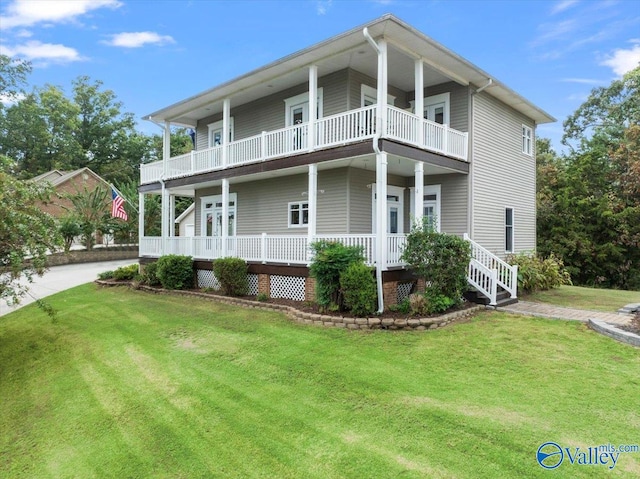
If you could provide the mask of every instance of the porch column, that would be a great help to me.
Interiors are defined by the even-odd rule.
[[[230,98],[225,98],[223,102],[223,128],[221,146],[222,144],[222,162],[223,168],[226,168],[229,160],[229,151],[228,146],[230,134]]]
[[[139,251],[142,244],[142,239],[144,236],[144,228],[145,206],[145,197],[144,193],[139,192],[139,204],[138,209],[139,213],[138,224],[138,237]]]
[[[227,252],[228,228],[229,223],[228,219],[229,215],[229,179],[223,179],[222,182],[222,230],[221,234],[222,246],[222,257],[227,257]]]
[[[421,59],[415,59],[415,107],[414,112],[421,120],[424,116],[424,78],[423,63]],[[422,146],[424,143],[424,133],[423,122],[420,120],[417,135],[418,144]]]
[[[175,235],[175,195],[170,194],[169,197],[169,237],[174,237]]]
[[[312,64],[309,68],[309,117],[308,132],[307,136],[308,140],[308,146],[309,150],[313,150],[316,145],[316,132],[315,128],[317,115],[317,66]]]
[[[169,192],[163,180],[162,185],[161,210],[161,224],[162,246],[162,253],[163,255],[168,253],[167,243],[167,239],[169,235],[168,214],[169,196]]]
[[[386,152],[376,153],[376,254],[377,268],[383,271],[387,269],[387,173],[387,156]]]
[[[388,91],[388,84],[387,77],[388,73],[387,62],[387,45],[386,40],[382,39],[378,41],[379,54],[378,59],[377,97],[378,113],[381,120],[378,131],[381,136],[386,134],[387,113]],[[385,195],[385,202],[386,200],[386,193]]]
[[[424,164],[419,161],[415,163],[415,168],[414,172],[415,178],[414,201],[414,213],[415,217],[411,220],[417,225],[421,225],[423,216],[424,187]]]
[[[316,235],[317,203],[317,164],[310,164],[308,168],[308,238],[307,243],[309,247],[314,240],[314,236]],[[311,252],[308,248],[307,254],[307,258],[310,263],[311,260]]]
[[[168,161],[171,156],[170,144],[171,146],[170,127],[170,122],[166,120],[164,124],[163,137],[163,179],[166,179],[168,171]]]

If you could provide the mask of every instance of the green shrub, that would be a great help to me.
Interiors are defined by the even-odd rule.
[[[398,312],[402,314],[406,314],[408,315],[411,311],[411,306],[409,297],[405,297],[400,303],[395,304],[391,304],[387,306],[390,312]]]
[[[458,303],[458,300],[455,300],[447,296],[442,294],[435,293],[430,289],[426,291],[424,296],[426,300],[426,310],[428,314],[436,314],[444,312]]]
[[[58,230],[63,239],[64,245],[64,251],[69,252],[72,244],[75,237],[80,236],[82,232],[80,225],[77,219],[72,215],[68,215],[60,219],[58,226]]]
[[[113,272],[113,278],[117,280],[133,280],[138,274],[138,268],[139,270],[138,264],[131,264],[133,265],[124,266],[117,269]]]
[[[258,293],[256,297],[257,300],[261,302],[265,302],[269,300],[269,296],[265,293]]]
[[[367,316],[373,314],[376,310],[376,303],[377,297],[376,282],[372,273],[372,269],[360,261],[349,264],[345,270],[340,274],[339,279],[345,305],[355,316]]]
[[[146,284],[150,286],[159,286],[161,283],[157,276],[158,262],[152,262],[154,263],[149,263],[144,266],[143,281]]]
[[[194,276],[192,260],[190,256],[172,255],[167,255],[159,258],[156,263],[157,265],[156,275],[163,288],[168,289],[188,289],[193,287],[194,280]]]
[[[219,259],[213,261],[213,273],[220,283],[224,294],[232,296],[242,296],[247,294],[248,289],[247,266],[246,262],[239,258],[228,257]]]
[[[421,225],[417,225],[407,237],[404,250],[401,259],[411,265],[417,275],[425,280],[427,288],[430,292],[429,300],[441,295],[453,299],[455,304],[462,298],[462,294],[467,288],[467,272],[471,254],[469,243],[458,236],[433,231],[432,227],[426,221]]]
[[[346,246],[338,242],[322,241],[311,243],[310,247],[313,253],[313,260],[309,268],[310,274],[316,281],[315,289],[317,302],[321,309],[326,309],[333,305],[339,307],[341,303],[340,286],[340,275],[351,263],[364,261],[361,247],[353,246]]]
[[[98,274],[98,278],[101,280],[105,280],[114,278],[114,271],[109,270]]]
[[[521,253],[521,254],[509,256],[506,260],[513,265],[518,265],[518,287],[519,291],[524,293],[555,288],[565,284],[572,284],[570,274],[565,269],[562,261],[558,258],[551,254],[548,258],[544,258],[536,254],[529,254]]]
[[[409,295],[408,299],[409,303],[409,312],[413,315],[423,316],[429,314],[429,310],[428,308],[429,304],[427,299],[425,295],[420,293],[414,293]]]

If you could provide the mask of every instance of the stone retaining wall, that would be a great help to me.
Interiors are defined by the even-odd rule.
[[[47,266],[49,267],[70,264],[109,261],[128,259],[138,259],[138,247],[137,246],[116,246],[105,248],[101,248],[88,251],[84,250],[72,251],[68,253],[55,253],[47,257]]]
[[[327,327],[335,327],[355,330],[364,329],[413,330],[419,331],[443,327],[455,320],[472,317],[478,310],[485,309],[485,306],[479,305],[435,317],[423,318],[380,318],[376,317],[364,318],[342,317],[303,312],[290,306],[273,303],[255,301],[192,291],[168,290],[140,285],[139,289],[150,292],[162,294],[173,294],[187,296],[194,296],[229,304],[258,309],[280,311],[284,313],[291,319],[299,323]],[[98,284],[106,286],[116,286],[124,284],[106,281],[96,280]]]

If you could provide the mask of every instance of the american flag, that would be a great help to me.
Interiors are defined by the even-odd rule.
[[[124,198],[121,196],[112,188],[112,203],[111,216],[117,218],[127,221],[128,216],[124,208]]]

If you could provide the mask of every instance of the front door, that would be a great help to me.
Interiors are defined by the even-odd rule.
[[[436,104],[425,105],[424,118],[435,122],[440,124],[444,124],[445,120],[445,102],[434,103]]]
[[[288,117],[290,121],[290,126],[302,125],[291,132],[291,143],[294,151],[305,149],[307,146],[307,132],[306,125],[302,126],[309,121],[309,101],[305,101],[289,107],[290,111]]]
[[[202,197],[201,230],[201,235],[205,237],[204,244],[205,253],[207,257],[216,258],[222,255],[222,238],[223,229],[222,206],[222,195]],[[235,236],[236,229],[237,225],[236,220],[236,213],[237,193],[230,193],[229,198],[227,228],[227,233],[229,237]],[[227,255],[232,257],[234,248],[232,247],[234,243],[231,239],[227,245]]]
[[[387,234],[403,234],[403,210],[404,188],[388,185],[387,188],[387,209],[386,213],[387,217]],[[377,204],[376,199],[375,184],[372,184],[373,195],[372,196],[372,221],[373,233],[376,233],[376,223],[377,225],[376,214]]]

